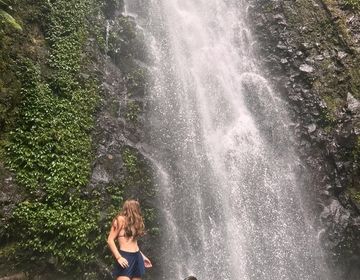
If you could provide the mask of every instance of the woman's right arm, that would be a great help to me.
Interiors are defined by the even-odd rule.
[[[115,240],[118,236],[120,231],[123,226],[124,222],[123,217],[119,217],[115,218],[111,226],[109,234],[107,240],[108,245],[112,253],[116,259],[122,267],[127,267],[128,263],[126,259],[122,257],[117,248],[116,243],[115,245]]]

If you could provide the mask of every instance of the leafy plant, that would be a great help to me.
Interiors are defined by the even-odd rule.
[[[97,204],[88,198],[83,198],[82,189],[88,184],[91,167],[91,130],[93,126],[93,115],[98,99],[96,79],[90,75],[80,75],[87,64],[84,46],[87,36],[87,20],[86,15],[90,13],[90,0],[69,0],[47,1],[43,0],[40,5],[45,12],[44,24],[47,42],[49,46],[49,56],[45,67],[29,59],[22,60],[18,75],[21,82],[22,102],[20,106],[17,125],[10,134],[6,151],[7,164],[16,175],[16,180],[28,192],[28,199],[15,208],[12,227],[16,239],[22,240],[21,250],[29,253],[34,261],[53,260],[56,267],[60,270],[80,271],[82,267],[89,265],[95,257],[94,251],[100,240],[98,226],[99,212]]]
[[[350,6],[352,8],[357,10],[360,9],[360,1],[358,0],[344,0],[346,5]]]
[[[7,12],[4,9],[0,8],[0,22],[4,22],[9,24],[16,29],[21,31],[22,29],[21,25]],[[0,0],[0,5],[5,7],[9,9],[11,8],[8,4],[3,1]]]

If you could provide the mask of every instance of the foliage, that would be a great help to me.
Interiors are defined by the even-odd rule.
[[[147,84],[146,77],[146,71],[144,68],[138,67],[137,68],[127,74],[125,79],[126,81],[127,87],[130,92],[130,94],[135,94],[140,91],[144,91]]]
[[[153,197],[154,195],[153,183],[152,182],[149,171],[147,168],[146,162],[140,158],[139,154],[134,150],[128,147],[125,147],[122,152],[122,158],[127,172],[127,176],[123,179],[124,188],[129,187],[133,188],[140,187],[143,192],[149,197]],[[145,203],[142,205],[146,228],[150,234],[155,235],[158,233],[158,225],[156,220],[157,214],[155,209]]]
[[[0,23],[6,23],[15,28],[16,29],[21,31],[22,29],[21,25],[5,10],[11,10],[12,8],[9,4],[4,1],[0,0]]]
[[[3,21],[9,24],[13,27],[18,30],[22,30],[22,28],[20,24],[8,13],[5,11],[1,9],[0,10],[0,17],[1,21]]]
[[[10,145],[8,149],[9,165],[17,174],[17,181],[28,189],[31,193],[42,191],[48,201],[61,200],[70,188],[84,186],[87,182],[90,169],[90,155],[91,143],[88,132],[92,124],[91,112],[94,105],[94,100],[88,100],[91,91],[85,91],[81,89],[74,91],[71,99],[63,98],[53,94],[48,84],[41,82],[39,68],[32,65],[28,60],[22,69],[22,82],[24,99],[18,126],[10,135]]]
[[[134,101],[129,101],[127,104],[127,111],[125,116],[128,121],[137,122],[138,118],[138,114],[139,114],[141,110],[139,105]]]
[[[360,191],[358,191],[354,189],[350,189],[349,191],[350,193],[350,197],[355,201],[358,203],[360,203]]]
[[[98,228],[97,223],[99,215],[96,205],[82,197],[82,188],[86,186],[89,180],[91,156],[91,139],[90,134],[93,124],[93,113],[98,100],[98,91],[94,79],[82,74],[83,69],[87,64],[84,46],[87,36],[87,17],[91,0],[67,0],[47,1],[43,0],[40,7],[45,11],[44,15],[46,39],[49,46],[49,54],[48,61],[39,65],[28,59],[24,60],[18,72],[21,83],[22,101],[17,126],[10,134],[6,153],[8,165],[16,175],[16,181],[28,191],[28,200],[20,204],[15,210],[13,227],[16,239],[22,240],[23,245],[22,250],[26,249],[39,261],[52,257],[56,259],[55,265],[58,269],[73,270],[89,264],[94,258],[94,249],[99,242]]]
[[[122,159],[123,157],[124,164],[128,172],[131,176],[136,176],[139,171],[139,165],[137,156],[128,148],[125,148],[122,153]]]
[[[16,175],[16,181],[26,192],[26,201],[19,204],[13,213],[12,223],[8,228],[11,238],[8,243],[13,245],[9,253],[16,251],[17,263],[34,265],[33,261],[40,264],[50,264],[60,271],[69,271],[76,278],[80,271],[83,279],[94,277],[93,261],[103,246],[102,258],[111,257],[103,239],[113,218],[119,210],[126,192],[126,196],[137,188],[149,195],[154,195],[146,165],[134,149],[129,147],[121,151],[126,171],[123,181],[89,193],[84,188],[88,185],[92,158],[91,134],[94,110],[98,101],[98,88],[94,77],[87,69],[93,54],[86,51],[89,36],[97,37],[101,48],[105,41],[104,32],[105,20],[102,11],[115,4],[121,6],[123,0],[112,0],[108,6],[107,1],[81,0],[49,0],[31,1],[19,0],[18,6],[30,7],[31,11],[13,15],[23,20],[25,30],[16,39],[26,38],[28,44],[20,45],[25,51],[19,52],[17,46],[15,55],[4,52],[13,68],[17,69],[16,86],[10,90],[18,95],[13,125],[7,125],[6,130],[12,132],[5,136],[7,165]],[[128,66],[124,72],[129,95],[141,95],[145,86],[145,72],[134,64],[132,54],[132,46],[135,36],[134,24],[125,16],[117,20],[120,29],[119,33],[112,34],[114,41],[109,40],[110,54],[117,55],[119,60],[128,62]],[[124,118],[137,123],[140,106],[137,101],[129,99]],[[145,221],[154,224],[155,211],[143,204]],[[10,84],[10,78],[4,82],[0,81],[0,87]],[[88,18],[96,18],[98,22],[89,24]],[[111,47],[120,47],[123,52],[117,53]],[[147,226],[153,234],[158,228]],[[9,113],[5,113],[0,118],[5,120]],[[4,97],[8,98],[8,91],[6,87]],[[12,38],[13,34],[6,34],[7,38]],[[13,47],[10,39],[7,46]]]
[[[94,254],[93,249],[96,247],[99,240],[99,235],[97,231],[97,214],[90,202],[76,198],[66,204],[62,203],[54,203],[52,206],[46,203],[25,201],[21,203],[14,214],[15,224],[20,228],[26,229],[18,232],[22,241],[22,250],[28,249],[36,253],[38,258],[43,259],[49,257],[55,258],[55,262],[66,268],[76,269],[79,264],[85,264],[94,259]],[[97,236],[97,238],[88,238],[92,235]]]
[[[354,9],[359,10],[360,8],[360,1],[358,0],[344,0],[346,5],[347,5]]]

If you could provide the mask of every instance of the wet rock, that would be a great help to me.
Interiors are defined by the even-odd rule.
[[[323,222],[325,246],[332,252],[330,264],[335,268],[331,272],[340,274],[335,279],[358,280],[355,267],[360,267],[360,224],[359,209],[346,194],[349,187],[354,186],[358,189],[360,172],[358,163],[354,159],[354,155],[357,136],[360,135],[359,102],[353,88],[348,86],[351,81],[356,81],[350,71],[358,71],[351,65],[357,63],[360,38],[360,16],[349,10],[343,11],[335,10],[343,7],[338,0],[333,1],[330,10],[327,1],[321,1],[321,6],[311,1],[298,0],[296,7],[292,1],[271,1],[272,9],[266,8],[264,0],[255,0],[259,5],[253,11],[255,18],[263,18],[262,30],[255,30],[255,34],[260,34],[258,41],[266,47],[266,55],[273,58],[269,64],[270,69],[268,78],[276,85],[281,79],[285,98],[291,107],[292,127],[298,140],[298,150],[307,167],[312,171],[321,196],[321,202],[324,206]],[[345,23],[346,35],[339,27],[339,21]],[[305,6],[311,2],[314,10],[310,12]],[[340,263],[345,268],[342,273],[336,267]],[[284,20],[287,24],[286,28],[280,23]],[[298,16],[297,9],[301,9],[301,17]],[[326,23],[326,28],[319,23]],[[282,77],[271,77],[276,74]],[[338,17],[338,22],[332,21]]]
[[[0,280],[24,280],[28,279],[28,277],[25,273],[21,272],[21,273],[14,274],[9,276],[1,277],[0,276]]]
[[[328,205],[324,207],[323,211],[320,216],[320,218],[324,220],[325,223],[334,223],[340,228],[344,231],[349,224],[350,212],[341,205],[338,200],[332,199],[330,203]]]
[[[283,15],[279,14],[277,14],[273,17],[276,21],[277,19],[277,22],[278,24],[283,26],[287,26],[287,24]]]
[[[298,51],[297,50],[296,55],[299,57],[303,56],[303,52],[302,51]]]
[[[277,45],[276,47],[281,50],[287,50],[287,46],[282,42],[280,41]]]
[[[308,50],[312,48],[311,44],[309,43],[302,43],[301,45],[304,50]]]
[[[352,94],[348,92],[347,95],[347,106],[348,110],[350,110],[352,114],[357,115],[355,114],[360,114],[360,101],[355,98]]]
[[[301,64],[299,68],[299,70],[306,73],[310,73],[314,72],[314,68],[311,66],[307,64]]]
[[[110,177],[108,173],[100,166],[97,166],[93,169],[91,181],[93,182],[102,183],[109,183],[110,181]]]
[[[313,64],[315,62],[313,58],[308,57],[308,58],[305,59],[305,62],[309,64]]]
[[[311,124],[307,126],[309,134],[310,133],[311,133],[315,132],[317,127],[316,126],[315,124]]]
[[[345,56],[346,58],[348,54],[346,52],[340,51],[337,53],[337,57],[341,60],[345,58]]]
[[[12,213],[15,208],[20,202],[24,200],[24,196],[21,190],[15,183],[13,179],[13,175],[0,163],[0,211],[0,240],[6,240],[7,232],[7,224],[12,217]]]
[[[317,55],[313,58],[317,61],[321,61],[324,60],[324,56],[322,55]]]

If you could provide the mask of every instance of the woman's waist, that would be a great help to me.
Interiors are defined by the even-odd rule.
[[[139,247],[136,251],[123,250],[125,249],[120,248],[119,253],[122,255],[135,255],[140,253]]]
[[[136,244],[121,244],[120,242],[119,246],[120,245],[119,247],[120,251],[126,252],[129,253],[135,253],[139,252],[139,248],[136,242]]]

